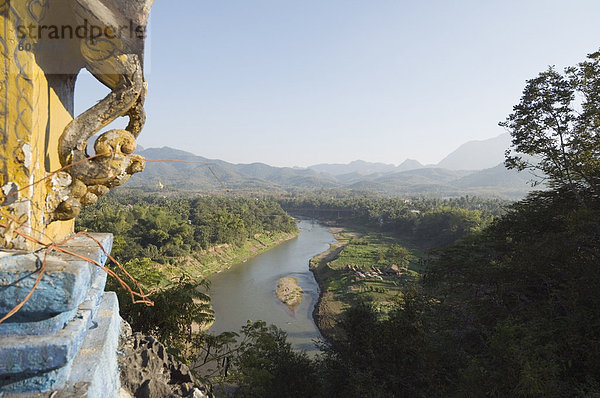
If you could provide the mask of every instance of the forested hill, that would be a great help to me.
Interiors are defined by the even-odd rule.
[[[140,150],[139,154],[151,160],[177,160],[190,161],[199,163],[186,163],[169,161],[148,163],[144,172],[134,175],[127,184],[131,187],[144,187],[148,189],[154,189],[159,186],[167,189],[210,191],[217,191],[225,188],[235,190],[269,190],[274,191],[309,190],[321,188],[334,188],[371,191],[392,194],[443,196],[483,195],[514,199],[523,197],[531,189],[528,183],[529,175],[507,170],[501,165],[478,171],[467,171],[451,170],[433,167],[411,168],[416,166],[416,162],[406,171],[393,171],[363,161],[360,168],[351,173],[333,175],[310,168],[305,169],[282,167],[274,167],[262,163],[242,164],[235,164],[220,160],[206,158],[187,152],[167,147]],[[373,171],[378,170],[367,175],[361,170]]]
[[[256,235],[277,232],[291,233],[297,230],[296,224],[290,216],[274,201],[239,197],[235,198],[222,196],[163,198],[155,195],[144,195],[137,193],[129,194],[113,194],[100,200],[96,205],[86,207],[77,220],[77,228],[111,232],[116,236],[112,253],[119,261],[128,261],[135,258],[151,258],[159,262],[170,262],[174,258],[189,256],[218,245],[225,244],[239,246]]]

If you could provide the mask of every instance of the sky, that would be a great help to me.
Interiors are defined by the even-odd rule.
[[[149,88],[146,104],[147,123],[138,141],[143,147],[174,147],[202,156],[237,163],[261,162],[276,166],[307,166],[319,163],[346,163],[357,160],[398,164],[408,158],[433,165],[466,141],[487,139],[505,132],[497,123],[504,120],[518,102],[526,81],[552,65],[560,69],[583,61],[586,55],[600,49],[600,0],[412,0],[223,0],[155,0],[147,39],[146,72]],[[76,86],[76,114],[84,111],[106,95],[107,90],[90,75],[82,72]],[[119,121],[109,128],[122,128],[127,122]]]

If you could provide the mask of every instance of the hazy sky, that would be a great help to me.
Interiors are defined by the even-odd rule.
[[[494,137],[504,132],[497,124],[507,116],[520,97],[525,81],[551,65],[561,68],[582,61],[587,54],[600,49],[599,0],[427,0],[220,0],[156,0],[152,11],[146,75],[150,86],[146,104],[148,122],[138,142],[145,147],[171,146],[210,158],[218,158],[236,163],[262,162],[279,166],[305,166],[317,163],[345,163],[357,159],[398,164],[407,158],[434,164],[465,141]],[[76,111],[81,112],[103,97],[107,91],[89,76],[81,76],[77,84]]]

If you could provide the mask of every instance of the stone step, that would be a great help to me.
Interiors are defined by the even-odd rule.
[[[117,356],[117,349],[122,320],[119,315],[117,298],[115,292],[105,292],[102,297],[96,315],[94,316],[77,355],[69,364],[58,372],[49,372],[45,375],[39,375],[34,378],[26,380],[26,386],[22,385],[24,381],[18,382],[10,388],[0,387],[0,397],[5,398],[37,398],[58,397],[65,398],[74,397],[81,398],[86,397],[93,398],[118,397],[120,386]],[[51,386],[52,377],[60,377],[64,379],[62,383]],[[37,389],[30,389],[33,380],[37,384]],[[21,387],[28,388],[29,393],[23,393]]]
[[[97,312],[100,301],[103,296],[103,291],[106,280],[106,273],[101,270],[97,274],[94,282],[91,287],[87,298],[76,311],[75,317],[67,322],[66,326],[57,333],[48,335],[20,336],[6,336],[0,339],[0,375],[4,375],[4,380],[0,379],[0,390],[6,385],[11,385],[18,379],[26,379],[30,382],[38,377],[46,388],[54,388],[67,380],[69,369],[60,369],[67,367],[76,355],[88,329],[94,326],[91,321]]]
[[[98,271],[98,266],[67,254],[54,252],[46,259],[46,272],[31,298],[13,317],[9,319],[7,323],[34,322],[45,321],[60,314],[76,310],[87,296],[89,287]],[[0,251],[0,314],[4,315],[25,298],[33,287],[44,257],[44,252],[28,253],[9,251]],[[106,255],[89,237],[79,236],[70,241],[62,247],[75,253],[103,264],[106,260]],[[111,250],[113,239],[111,234],[93,234],[92,236],[99,241],[107,252]],[[0,335],[5,335],[9,333],[2,330],[4,324],[0,324]]]
[[[87,336],[94,336],[94,330],[100,327],[96,319],[104,293],[107,276],[105,271],[95,265],[68,254],[54,252],[47,260],[47,272],[31,298],[15,317],[0,325],[0,396],[4,393],[39,392],[62,388],[71,376],[73,364]],[[39,264],[40,253],[21,254],[4,252],[4,256],[0,256],[0,305],[1,310],[19,303],[15,298],[24,297],[31,288],[36,277],[35,271]],[[91,238],[80,236],[63,246],[72,252],[95,261],[103,265],[106,260],[106,255]],[[112,234],[95,234],[94,238],[100,241],[106,252],[112,247]],[[109,293],[106,297],[107,314],[114,310],[118,319],[118,302]],[[103,320],[106,315],[98,315]]]

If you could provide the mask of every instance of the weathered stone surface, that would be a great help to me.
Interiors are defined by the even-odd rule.
[[[106,273],[100,269],[96,274],[95,282],[88,289],[88,297],[81,304],[77,310],[74,318],[69,320],[63,328],[58,333],[42,335],[22,335],[4,336],[0,341],[0,374],[28,373],[27,374],[42,372],[68,365],[75,355],[86,333],[92,317],[96,314],[106,280]],[[28,323],[14,324],[8,324],[21,332],[27,332],[31,327]]]
[[[17,335],[26,336],[51,335],[56,334],[65,327],[68,322],[76,315],[78,309],[75,309],[70,311],[64,312],[50,318],[38,321],[24,322],[11,322],[8,320],[1,324],[0,325],[0,339],[3,336]]]
[[[84,341],[77,356],[74,361],[67,386],[87,384],[86,391],[88,397],[110,397],[117,396],[120,387],[117,357],[117,349],[122,320],[119,315],[117,298],[115,292],[105,292],[103,297]]]
[[[116,355],[114,351],[118,338],[120,319],[118,315],[118,304],[113,293],[106,295],[104,306],[110,306],[105,311],[98,314],[107,276],[105,272],[98,267],[69,255],[60,254],[53,257],[52,261],[63,265],[62,270],[57,268],[56,273],[60,274],[79,267],[93,278],[83,286],[72,283],[86,295],[85,300],[77,299],[79,307],[53,317],[37,320],[39,312],[33,311],[27,312],[19,318],[10,318],[10,322],[0,324],[0,372],[0,392],[45,391],[63,387],[69,376],[76,356],[86,338],[93,338],[95,329],[99,329],[99,323],[94,317],[101,319],[112,310],[112,316],[117,318],[113,334],[103,328],[101,332],[113,336],[112,360],[115,380],[118,373],[116,369]],[[93,240],[86,237],[76,237],[69,246],[65,246],[69,250],[104,264],[106,255]],[[106,251],[110,250],[112,243],[112,234],[94,234],[94,238],[98,240]],[[72,302],[72,298],[80,294],[67,290],[49,290],[57,294],[69,295],[69,300],[63,300],[63,304]],[[59,283],[52,279],[43,281],[41,285],[55,288]],[[71,387],[77,386],[78,391],[83,388],[80,383],[71,383]],[[18,259],[31,258],[21,254]],[[21,322],[14,322],[23,318],[29,321]],[[36,298],[37,289],[30,301]],[[56,303],[60,303],[60,299],[54,298]],[[89,382],[92,389],[95,383]],[[100,356],[95,355],[94,362]],[[13,299],[11,307],[16,304]],[[62,277],[59,281],[67,279]]]
[[[4,398],[44,398],[51,397],[71,398],[80,397],[99,398],[119,396],[119,374],[116,356],[120,330],[121,319],[118,313],[118,301],[114,292],[108,292],[103,295],[96,314],[92,319],[78,354],[67,366],[52,371],[26,378],[22,375],[17,376],[16,380],[10,385],[0,385],[0,396]],[[31,393],[11,393],[21,390],[26,387]],[[49,391],[44,394],[40,391]]]
[[[133,396],[137,398],[164,397],[213,397],[206,388],[196,381],[187,366],[177,361],[167,352],[165,347],[153,337],[136,333],[130,336],[124,335],[119,346],[120,357],[119,361],[121,372],[121,381],[123,389],[127,391]]]
[[[9,375],[24,374],[31,375],[59,368],[68,365],[75,355],[85,336],[91,315],[90,311],[78,312],[77,316],[67,324],[65,328],[55,335],[47,335],[31,337],[27,336],[18,336],[4,337],[0,343],[0,357],[2,361],[0,365],[0,375]]]
[[[92,282],[102,283],[95,277],[106,278],[106,274],[95,265],[67,254],[60,253],[54,253],[46,259],[46,273],[31,298],[9,322],[37,322],[46,320],[62,313],[72,311],[80,305],[88,295],[88,290]],[[0,259],[0,314],[6,314],[17,304],[25,298],[35,283],[44,256],[43,252],[31,253],[25,253],[2,251]],[[81,236],[68,242],[63,247],[73,252],[102,264],[106,261],[106,254],[98,248],[97,244],[87,237]],[[113,239],[111,234],[94,234],[94,238],[100,241],[105,250],[109,253],[112,246]],[[1,330],[5,327],[0,323],[0,335],[7,334]],[[48,325],[40,324],[42,329]],[[8,328],[15,329],[14,325]]]
[[[38,320],[46,317],[75,309],[86,297],[88,288],[91,282],[92,269],[83,261],[62,261],[57,258],[48,258],[46,264],[46,271],[33,296],[18,313],[13,320]],[[0,313],[5,314],[25,298],[33,287],[39,272],[44,254],[36,253],[31,254],[11,256],[0,259]]]

